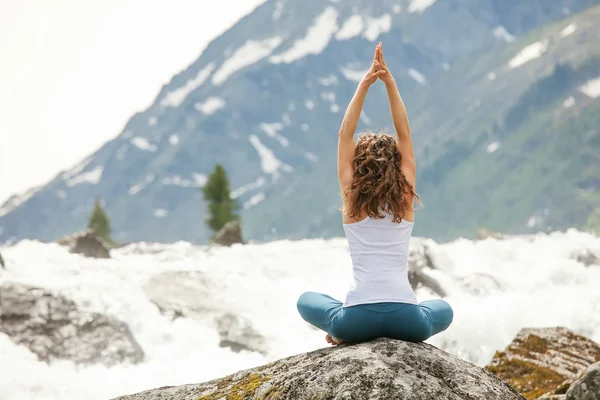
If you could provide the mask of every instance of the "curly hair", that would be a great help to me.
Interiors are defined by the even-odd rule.
[[[354,157],[352,161],[353,173],[352,182],[346,190],[344,198],[344,211],[349,218],[358,219],[364,211],[370,218],[384,218],[386,214],[393,214],[393,222],[400,223],[407,211],[413,211],[412,205],[405,194],[410,193],[420,205],[419,198],[412,186],[407,180],[400,168],[402,155],[397,149],[395,139],[386,134],[379,134],[369,133],[361,136],[356,144]]]

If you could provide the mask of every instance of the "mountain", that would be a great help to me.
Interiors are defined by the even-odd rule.
[[[196,61],[165,85],[150,108],[133,116],[118,137],[26,198],[13,198],[0,209],[0,241],[25,238],[51,240],[83,227],[96,197],[101,195],[111,219],[116,241],[205,241],[208,237],[201,188],[216,163],[222,163],[230,175],[235,196],[243,208],[244,231],[251,239],[293,238],[341,235],[338,189],[335,168],[336,136],[345,107],[371,60],[375,42],[383,40],[387,59],[409,109],[419,166],[418,190],[425,206],[418,214],[416,234],[442,239],[471,234],[480,226],[513,232],[584,225],[598,204],[598,134],[594,129],[597,114],[598,40],[599,0],[484,0],[383,0],[376,3],[365,0],[269,0],[213,41]],[[358,131],[392,130],[384,87],[377,85],[370,91]]]

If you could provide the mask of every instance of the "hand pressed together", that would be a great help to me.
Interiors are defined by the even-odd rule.
[[[371,66],[362,81],[369,86],[373,84],[379,78],[381,78],[389,72],[385,69],[382,66],[379,55],[381,43],[376,46],[376,48],[373,61]]]

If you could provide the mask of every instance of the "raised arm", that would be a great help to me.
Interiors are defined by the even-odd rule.
[[[352,161],[355,151],[354,135],[358,124],[359,119],[369,87],[380,77],[387,73],[381,69],[377,57],[377,50],[376,50],[373,62],[371,67],[359,84],[353,97],[347,109],[342,122],[338,136],[338,175],[340,186],[343,192],[346,187],[351,183],[353,173],[352,166]]]
[[[406,109],[401,97],[396,83],[385,62],[382,50],[382,44],[377,45],[376,56],[382,69],[386,71],[386,74],[382,75],[381,79],[385,83],[389,101],[390,109],[395,130],[396,130],[396,141],[398,150],[401,155],[401,170],[411,185],[415,188],[416,172],[416,167],[414,151],[411,134],[409,121]]]

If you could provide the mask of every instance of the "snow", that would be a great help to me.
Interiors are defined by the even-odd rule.
[[[178,107],[186,99],[189,94],[201,86],[206,81],[213,71],[215,67],[214,63],[210,63],[201,70],[198,73],[196,77],[188,81],[182,86],[172,91],[167,93],[161,101],[161,105],[164,107]]]
[[[148,184],[153,182],[155,178],[154,175],[150,174],[145,177],[144,181],[133,186],[128,190],[128,194],[130,195],[134,195],[138,193],[145,188]]]
[[[396,14],[400,13],[402,11],[402,7],[399,5],[394,5],[392,9],[393,13]]]
[[[236,189],[231,192],[231,196],[233,199],[237,198],[241,196],[249,191],[259,188],[265,185],[267,181],[264,177],[259,177],[256,181],[252,182],[251,182]]]
[[[418,71],[412,68],[408,70],[409,75],[417,82],[422,85],[425,85],[427,81],[425,77]]]
[[[363,123],[367,125],[371,125],[372,121],[371,120],[366,114],[364,111],[365,110],[362,110],[360,115],[360,119]]]
[[[0,216],[6,215],[28,200],[34,195],[41,190],[42,187],[35,187],[30,189],[19,195],[15,195],[10,197],[0,208]]]
[[[175,145],[174,146],[179,144],[180,140],[179,136],[175,134],[173,134],[169,137],[169,141],[171,145]]]
[[[157,146],[153,144],[152,144],[146,139],[142,137],[136,136],[131,139],[130,142],[135,146],[141,150],[151,152],[156,152],[157,150]]]
[[[330,107],[330,111],[333,113],[335,113],[339,112],[340,108],[337,104],[332,104]]]
[[[497,141],[494,142],[488,145],[486,151],[489,153],[493,153],[497,151],[501,146],[501,143]]]
[[[289,143],[287,139],[279,134],[278,132],[284,128],[284,125],[280,123],[260,123],[259,128],[269,136],[279,141],[280,144],[284,147],[288,147]]]
[[[434,4],[436,0],[411,0],[409,5],[408,10],[411,13],[422,13],[428,8]]]
[[[262,192],[253,196],[247,201],[243,204],[243,209],[247,210],[255,206],[261,202],[265,199],[265,194]]]
[[[159,208],[154,210],[154,216],[157,218],[163,218],[167,216],[168,215],[168,211],[164,209]]]
[[[314,153],[308,152],[304,154],[305,158],[315,163],[317,163],[319,159],[318,158]]]
[[[56,192],[57,197],[59,197],[61,199],[66,199],[68,196],[66,192],[62,190],[60,190]]]
[[[305,123],[301,125],[301,128],[303,132],[307,132],[310,128],[311,127],[307,124]]]
[[[205,175],[194,173],[192,179],[182,178],[177,175],[165,177],[161,180],[162,185],[173,186],[177,186],[187,188],[203,187],[206,183],[208,179]]]
[[[150,126],[154,126],[156,125],[158,120],[157,117],[153,116],[148,119],[148,123]]]
[[[515,41],[515,37],[506,30],[504,26],[497,26],[493,31],[494,36],[499,40],[503,40],[509,43]]]
[[[336,96],[334,92],[322,92],[321,95],[321,99],[325,101],[327,101],[333,103],[336,101]]]
[[[509,61],[509,67],[514,68],[521,66],[526,63],[539,57],[548,50],[548,41],[544,40],[545,41],[539,41],[531,44],[522,49],[514,58]]]
[[[92,170],[88,172],[82,173],[66,181],[66,184],[69,188],[82,183],[95,184],[99,183],[102,176],[103,170],[103,165],[98,165]]]
[[[342,301],[351,282],[351,261],[346,240],[338,238],[293,241],[285,240],[262,244],[235,245],[231,247],[194,246],[188,243],[163,244],[139,243],[111,250],[112,259],[93,259],[81,257],[54,243],[23,241],[1,251],[12,267],[0,274],[0,282],[11,281],[41,287],[71,299],[80,307],[112,316],[126,323],[145,352],[146,360],[138,365],[75,365],[68,361],[48,363],[40,361],[22,345],[16,345],[5,335],[0,335],[0,397],[4,400],[39,399],[82,400],[104,400],[157,387],[207,381],[293,355],[325,347],[324,334],[305,323],[297,313],[296,302],[301,293],[310,290],[326,293]],[[563,232],[478,241],[462,239],[445,244],[426,241],[439,270],[428,271],[448,293],[445,298],[454,308],[454,322],[448,330],[426,341],[432,345],[482,367],[489,363],[496,351],[504,349],[522,327],[563,326],[600,343],[600,268],[585,266],[572,259],[575,252],[600,250],[600,238],[573,230]],[[214,318],[226,313],[248,320],[267,342],[266,355],[244,351],[238,353],[221,346]],[[174,320],[162,314],[145,291],[145,286],[153,279],[161,283],[153,289],[183,307],[205,310],[218,308],[220,313],[200,312],[196,318],[182,317]],[[416,289],[419,302],[434,297],[423,289]],[[412,245],[421,240],[413,237]],[[164,273],[180,273],[177,277]]]
[[[362,33],[364,29],[364,25],[362,17],[359,15],[353,15],[345,21],[340,30],[336,33],[335,38],[338,40],[346,40],[358,36]]]
[[[543,222],[543,218],[539,216],[533,216],[531,217],[530,217],[527,223],[528,228],[533,228],[542,224]]]
[[[369,69],[368,68],[363,70],[357,70],[349,68],[342,68],[341,71],[342,74],[347,80],[355,82],[360,82],[366,75]]]
[[[270,61],[275,64],[284,63],[292,63],[311,54],[320,54],[328,45],[334,34],[339,30],[336,22],[338,15],[337,9],[329,6],[321,15],[316,18],[312,26],[309,27],[305,37],[294,42],[291,48],[280,54],[276,55],[270,57]]]
[[[275,21],[279,20],[282,14],[282,13],[284,6],[283,2],[280,0],[275,5],[275,9],[272,16],[272,20]]]
[[[339,82],[336,76],[334,75],[330,75],[330,76],[318,79],[319,84],[323,85],[324,86],[334,86],[338,84]]]
[[[250,135],[249,140],[252,145],[255,149],[259,155],[261,160],[261,167],[263,172],[267,173],[272,174],[276,173],[281,166],[281,162],[277,159],[272,151],[261,142],[259,138],[255,135]]]
[[[206,175],[198,173],[193,173],[195,174],[192,174],[194,180],[196,184],[196,186],[200,187],[204,187],[206,184],[208,180],[208,178]]]
[[[392,19],[390,14],[386,14],[378,18],[368,18],[366,25],[366,29],[363,35],[367,40],[372,41],[376,41],[381,34],[391,31]]]
[[[202,103],[198,103],[194,104],[194,108],[198,111],[204,114],[209,115],[215,114],[214,113],[225,106],[225,102],[222,98],[216,97],[209,97],[206,101]]]
[[[487,76],[488,80],[492,80],[491,81],[495,80],[497,76],[496,73],[493,72],[489,72]]]
[[[249,40],[232,54],[223,64],[219,70],[213,75],[212,82],[215,85],[220,85],[236,72],[253,64],[267,57],[282,43],[282,39],[279,37],[274,37],[258,41],[254,40]]]
[[[580,91],[586,95],[592,98],[598,98],[600,95],[600,77],[598,77],[594,79],[589,81],[580,87]]]
[[[563,106],[566,108],[570,108],[575,105],[575,100],[573,96],[569,96],[563,103]]]
[[[67,180],[83,171],[86,166],[91,162],[92,158],[88,157],[76,165],[70,170],[62,174],[62,179]]]
[[[565,37],[570,35],[576,31],[577,27],[578,26],[574,23],[571,23],[562,30],[560,34],[561,37]]]
[[[305,103],[305,107],[310,110],[313,110],[315,106],[314,102],[310,100],[307,100]]]

